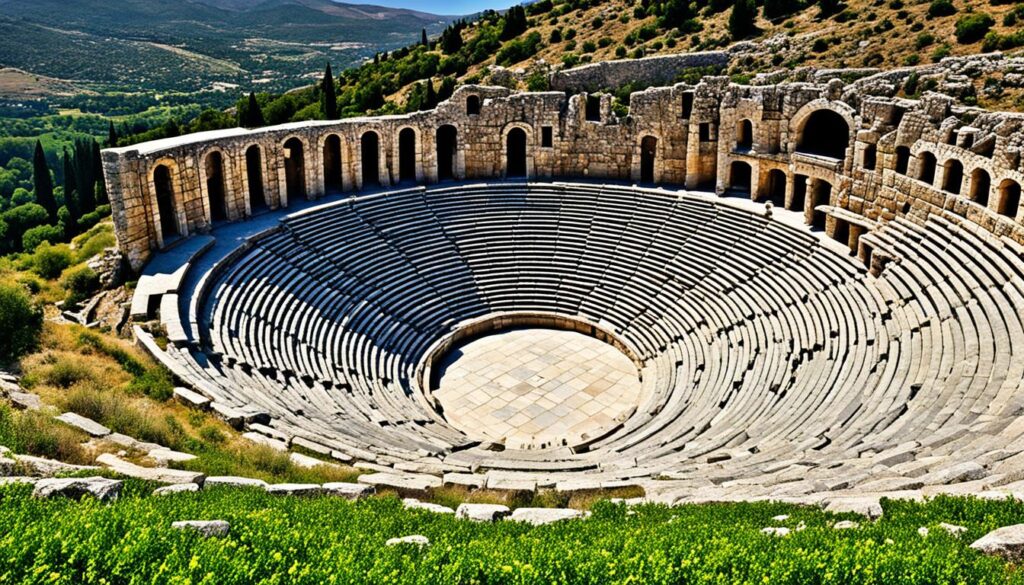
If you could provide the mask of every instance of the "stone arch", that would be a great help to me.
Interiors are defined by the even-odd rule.
[[[917,179],[932,186],[934,184],[937,161],[935,155],[928,151],[923,151],[918,154],[918,168]]]
[[[1005,179],[1000,183],[999,190],[999,199],[996,210],[999,214],[1012,219],[1016,219],[1019,211],[1021,200],[1021,187],[1019,183],[1012,179]]]
[[[847,151],[852,141],[852,135],[856,126],[854,110],[848,105],[823,99],[818,99],[805,104],[793,117],[790,128],[791,135],[796,136],[795,151],[803,153],[845,160]]]
[[[467,95],[466,102],[466,111],[467,115],[479,115],[481,110],[481,101],[480,96],[475,94]]]
[[[736,125],[736,141],[735,150],[740,151],[748,151],[752,149],[753,141],[753,123],[748,119],[743,119]]]
[[[263,156],[261,147],[256,144],[252,144],[245,151],[246,176],[249,210],[250,214],[268,207],[264,182]]]
[[[991,178],[987,170],[983,168],[976,168],[971,175],[970,182],[971,184],[969,198],[979,205],[987,207],[991,188]]]
[[[399,132],[398,147],[397,157],[399,162],[399,170],[398,177],[399,181],[418,181],[422,178],[419,169],[419,148],[418,131],[412,127],[407,126],[402,128]]]
[[[438,181],[451,180],[456,178],[457,174],[458,130],[452,124],[445,124],[437,128],[435,135],[436,156],[437,166],[437,175]]]
[[[380,136],[375,130],[368,130],[363,133],[360,138],[361,172],[362,184],[363,188],[370,186],[379,186],[382,184],[380,176],[381,151]]]
[[[150,175],[151,186],[157,217],[154,223],[157,230],[157,238],[158,245],[162,246],[176,237],[187,235],[187,230],[180,220],[178,212],[181,203],[180,196],[176,190],[176,185],[179,181],[178,165],[172,160],[166,158],[157,161],[152,168]]]
[[[962,162],[956,159],[948,159],[944,165],[943,183],[942,188],[946,191],[953,194],[960,194],[962,187],[964,171]]]
[[[324,192],[325,194],[343,191],[342,139],[338,134],[332,133],[324,137],[322,148],[322,167]]]
[[[657,161],[658,137],[651,135],[644,135],[640,142],[640,158],[639,181],[642,183],[655,183],[657,178],[660,173],[656,173]]]
[[[740,193],[750,195],[752,190],[752,168],[750,164],[745,161],[732,161],[729,168],[729,179],[728,190],[736,193]]]
[[[787,182],[786,173],[779,169],[771,169],[768,173],[765,194],[763,198],[772,202],[774,206],[781,208],[785,206]]]
[[[203,185],[205,189],[206,197],[207,219],[209,224],[227,220],[229,216],[227,208],[225,174],[225,162],[223,152],[219,149],[211,149],[203,157],[204,180]]]
[[[305,160],[306,146],[303,140],[296,136],[292,136],[282,141],[283,169],[282,183],[286,200],[306,197],[306,177]]]
[[[505,127],[502,133],[503,159],[503,171],[505,177],[532,177],[534,173],[534,158],[531,147],[533,143],[532,129],[527,125],[519,123],[512,123]]]

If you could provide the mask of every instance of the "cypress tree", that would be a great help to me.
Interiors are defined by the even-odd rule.
[[[117,132],[114,125],[112,121],[110,121],[108,131],[107,147],[112,148],[117,146],[118,137]]]
[[[95,187],[94,191],[96,204],[108,204],[105,180],[102,164],[102,158],[99,143],[93,138],[92,145],[92,155],[93,175],[95,179]]]
[[[58,209],[54,195],[52,180],[41,142],[37,139],[33,160],[33,176],[36,202],[47,210],[50,217],[51,224],[56,224],[57,220],[57,211]]]
[[[242,126],[248,128],[256,128],[264,126],[266,122],[260,106],[253,92],[249,92],[248,103],[245,109],[242,121]]]
[[[755,21],[757,9],[754,0],[735,0],[729,20],[729,31],[733,39],[739,40],[750,36],[756,29]]]
[[[321,112],[326,120],[338,120],[337,100],[334,80],[330,63],[327,63],[320,94],[321,100]]]
[[[74,161],[66,146],[63,150],[63,164],[65,180],[64,197],[64,207],[68,210],[70,225],[64,225],[66,235],[73,235],[77,227],[77,220],[80,215],[77,200],[77,193],[76,174]]]
[[[421,29],[421,45],[425,46],[429,46],[429,43],[427,34],[425,28]]]
[[[95,167],[92,160],[93,151],[91,140],[76,140],[74,146],[73,164],[75,172],[75,181],[77,189],[77,210],[79,214],[86,214],[91,212],[96,208],[95,191],[96,178],[95,173]]]
[[[426,79],[426,109],[432,109],[436,107],[438,102],[432,79]]]

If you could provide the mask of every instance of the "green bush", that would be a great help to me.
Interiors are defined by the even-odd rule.
[[[954,15],[957,11],[956,7],[953,5],[952,0],[932,0],[929,6],[928,13],[927,13],[930,18]]]
[[[539,32],[534,31],[523,38],[507,42],[496,55],[496,63],[500,65],[508,65],[520,62],[536,54],[540,50],[541,38]]]
[[[994,19],[989,14],[979,12],[966,15],[957,20],[955,27],[955,34],[959,43],[964,44],[969,44],[982,40],[994,24]]]
[[[67,296],[66,300],[70,303],[78,303],[88,298],[98,290],[99,286],[98,276],[92,269],[85,265],[80,265],[66,270],[61,278],[61,285],[67,292]]]
[[[59,460],[66,463],[81,464],[92,462],[89,455],[80,445],[86,440],[84,434],[54,420],[51,415],[37,411],[16,412],[4,403],[0,402],[0,443],[18,453],[22,453]]]
[[[7,362],[17,358],[36,347],[43,323],[43,314],[42,309],[34,304],[30,296],[22,285],[10,282],[0,282],[0,329],[3,333],[0,337],[0,362]]]
[[[64,244],[52,245],[48,242],[44,242],[36,248],[31,260],[32,270],[42,278],[51,279],[57,278],[72,262],[72,254],[70,248]]]
[[[22,249],[27,252],[34,252],[38,246],[44,242],[55,243],[59,243],[64,237],[64,229],[58,226],[46,225],[42,225],[31,228],[24,233],[22,237]]]

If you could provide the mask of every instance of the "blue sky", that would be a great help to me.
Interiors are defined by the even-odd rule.
[[[362,4],[371,4],[391,7],[406,8],[437,14],[455,15],[475,13],[489,8],[499,10],[518,4],[522,0],[354,0],[347,3]]]

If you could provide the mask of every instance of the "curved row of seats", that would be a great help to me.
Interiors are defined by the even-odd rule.
[[[982,230],[934,216],[921,226],[898,219],[866,236],[896,259],[877,278],[823,244],[818,236],[711,197],[623,187],[554,183],[474,185],[400,191],[356,198],[281,219],[280,227],[205,279],[198,311],[200,344],[168,351],[199,389],[219,402],[269,413],[278,432],[374,468],[436,473],[487,470],[551,484],[584,476],[602,482],[647,478],[702,478],[694,485],[756,496],[809,493],[889,478],[917,478],[968,455],[993,471],[1012,456],[1024,373],[1024,263],[1019,248]],[[628,341],[642,361],[642,389],[636,413],[606,437],[570,437],[564,447],[538,451],[488,451],[450,425],[429,405],[415,379],[416,368],[429,346],[462,321],[505,311],[543,311],[569,315],[600,324]]]

